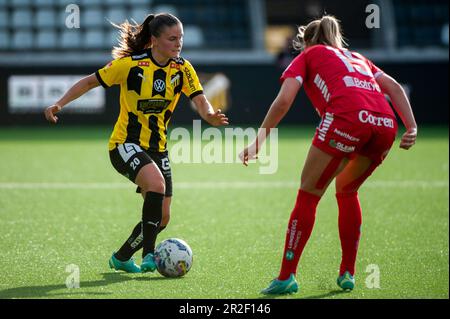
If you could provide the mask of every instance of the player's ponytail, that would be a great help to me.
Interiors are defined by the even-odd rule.
[[[181,23],[179,19],[172,15],[167,13],[161,13],[159,14],[149,14],[142,24],[137,24],[135,20],[131,20],[135,23],[132,24],[127,20],[121,24],[117,25],[111,22],[113,26],[119,29],[119,45],[113,48],[112,55],[114,59],[121,58],[132,55],[137,52],[141,51],[151,46],[151,36],[159,37],[163,28],[172,26]]]
[[[333,16],[325,15],[320,19],[312,21],[306,26],[302,26],[298,28],[298,33],[296,37],[293,41],[293,46],[296,50],[303,51],[307,47],[320,44],[327,45],[338,48],[342,48],[347,45],[341,30],[340,21]]]

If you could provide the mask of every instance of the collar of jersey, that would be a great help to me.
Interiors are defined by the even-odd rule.
[[[152,54],[151,49],[148,49],[147,51],[148,55],[153,63],[157,66],[163,68],[169,65],[170,63],[173,59],[169,59],[167,63],[164,65],[160,65],[154,58]]]

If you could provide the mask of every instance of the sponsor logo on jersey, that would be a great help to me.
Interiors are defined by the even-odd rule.
[[[139,61],[138,64],[138,66],[146,66],[146,67],[150,66],[150,62],[148,61]]]
[[[171,102],[170,100],[162,99],[149,99],[147,100],[139,100],[137,104],[137,109],[145,114],[157,114],[161,113],[169,106]]]
[[[160,93],[164,91],[165,91],[166,86],[164,81],[160,79],[158,79],[154,81],[154,85],[153,86],[155,90],[155,91]]]
[[[174,87],[180,84],[181,75],[178,73],[173,75],[172,74],[170,82],[173,87]]]
[[[166,81],[167,73],[163,70],[165,69],[158,69],[154,71],[153,76],[153,84],[152,97],[157,96],[155,95],[160,95],[165,98],[166,92]]]
[[[349,146],[344,144],[340,142],[336,142],[333,138],[329,143],[330,146],[335,148],[341,151],[346,153],[350,153],[354,151],[355,150],[355,146]]]
[[[194,78],[192,76],[191,71],[190,73],[189,68],[185,68],[186,77],[188,81],[188,86],[189,84],[190,89],[192,92],[196,91],[196,88]]]
[[[181,66],[180,64],[173,62],[171,63],[170,64],[170,68],[174,68],[178,70],[180,70]]]
[[[343,132],[339,130],[336,127],[334,130],[334,133],[349,140],[353,142],[358,142],[361,140],[358,138],[354,137],[349,134],[345,132]]]
[[[145,82],[146,80],[146,78],[143,74],[139,73],[138,72],[138,76],[144,80]]]
[[[378,84],[377,83],[365,80],[357,79],[359,78],[349,76],[345,76],[343,79],[346,86],[349,87],[354,87],[372,91],[382,92]]]
[[[358,117],[361,123],[368,123],[375,126],[382,126],[390,128],[394,128],[394,120],[388,117],[378,117],[371,114],[367,111],[363,110],[359,112],[359,116]]]

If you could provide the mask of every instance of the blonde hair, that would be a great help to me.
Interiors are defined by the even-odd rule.
[[[121,24],[117,25],[111,22],[113,26],[119,29],[119,45],[113,48],[112,55],[114,59],[126,57],[143,50],[147,48],[151,41],[151,36],[159,37],[164,28],[173,26],[181,23],[179,19],[171,14],[167,13],[161,13],[157,14],[149,14],[141,24],[137,24],[136,21],[132,24],[127,20]]]
[[[293,46],[296,50],[301,51],[308,47],[319,44],[328,45],[337,48],[342,48],[348,45],[344,39],[339,20],[333,16],[329,15],[325,15],[320,19],[315,20],[311,22],[306,26],[300,26],[298,29],[298,33],[293,41]]]

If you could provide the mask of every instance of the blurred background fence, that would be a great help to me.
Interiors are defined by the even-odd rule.
[[[44,125],[42,110],[57,100],[77,79],[94,72],[111,60],[111,49],[117,42],[117,31],[111,24],[133,19],[140,23],[148,13],[171,12],[183,21],[185,34],[183,56],[191,61],[201,78],[208,96],[215,106],[226,110],[233,124],[259,124],[279,88],[278,77],[295,55],[289,44],[296,33],[296,27],[305,24],[324,13],[333,14],[340,19],[351,49],[361,52],[402,83],[410,96],[419,124],[448,124],[448,95],[448,2],[439,0],[345,0],[339,1],[311,0],[113,0],[0,0],[0,125]],[[97,88],[65,110],[64,124],[113,124],[119,110],[117,88],[106,90]],[[317,116],[302,91],[283,123],[317,123]],[[172,120],[174,124],[189,124],[196,115],[188,100],[183,98]]]

